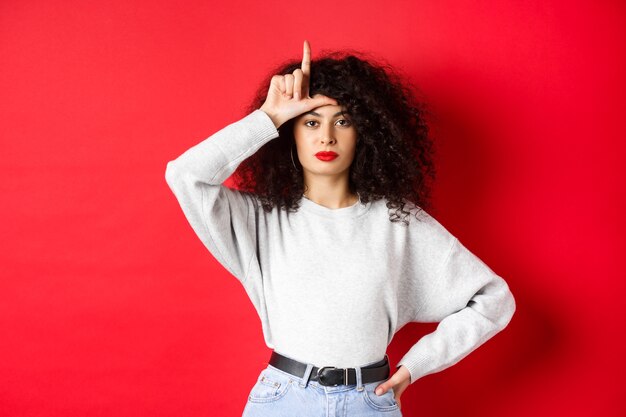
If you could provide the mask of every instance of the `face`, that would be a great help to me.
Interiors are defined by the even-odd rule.
[[[350,166],[354,158],[357,139],[357,133],[349,115],[343,112],[346,108],[338,105],[325,105],[303,114],[294,119],[294,136],[299,160],[303,168],[305,178],[311,175],[329,175],[333,176],[348,175]]]

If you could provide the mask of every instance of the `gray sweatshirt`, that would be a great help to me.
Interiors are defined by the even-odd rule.
[[[385,199],[337,209],[328,208],[304,197],[296,213],[275,208],[266,214],[255,195],[222,185],[240,163],[278,135],[278,131],[267,114],[258,109],[239,120],[228,125],[167,163],[165,178],[195,233],[210,252],[242,285],[259,315],[266,345],[285,356],[320,367],[325,366],[345,367],[364,366],[382,359],[395,333],[409,322],[439,322],[436,330],[418,340],[395,366],[405,365],[411,375],[411,383],[424,376],[452,366],[508,325],[515,310],[515,300],[506,282],[425,211],[408,202],[413,213],[418,213],[419,221],[411,213],[409,225],[391,222]]]

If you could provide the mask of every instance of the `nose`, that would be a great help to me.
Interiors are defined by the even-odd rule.
[[[333,144],[336,142],[336,138],[332,135],[332,132],[326,131],[328,132],[324,132],[322,137],[321,142],[324,144]]]
[[[320,129],[321,141],[321,143],[325,145],[328,144],[332,144],[336,143],[336,139],[334,136],[334,127],[332,123],[328,123],[324,128]]]

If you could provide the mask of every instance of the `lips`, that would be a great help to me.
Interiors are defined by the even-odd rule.
[[[323,151],[315,154],[316,157],[321,160],[325,161],[329,161],[335,159],[338,155],[337,153],[330,151]]]

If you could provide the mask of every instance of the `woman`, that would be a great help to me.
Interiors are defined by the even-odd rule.
[[[508,325],[516,308],[514,298],[506,283],[423,209],[428,203],[428,179],[433,177],[432,151],[422,114],[409,91],[392,72],[353,55],[333,55],[311,62],[309,43],[305,41],[302,61],[286,63],[270,78],[244,118],[223,128],[167,164],[166,178],[192,228],[215,258],[241,282],[261,319],[266,345],[273,349],[268,365],[261,371],[245,405],[244,416],[300,416],[319,415],[374,416],[401,416],[400,397],[409,384],[424,376],[450,367]],[[417,341],[391,372],[386,350],[394,334],[407,323],[412,322],[440,322],[436,330]],[[237,190],[222,184],[237,169]]]

